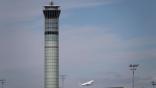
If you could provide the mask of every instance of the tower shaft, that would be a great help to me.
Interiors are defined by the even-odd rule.
[[[60,13],[59,6],[55,6],[52,4],[48,6],[45,6],[45,9],[43,11],[45,18],[45,46],[44,44],[45,48],[45,55],[44,72],[45,70],[44,75],[44,88],[59,88],[59,17]]]

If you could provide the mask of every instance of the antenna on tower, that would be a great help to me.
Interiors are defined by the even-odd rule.
[[[54,5],[54,4],[52,0],[50,0],[50,5]]]

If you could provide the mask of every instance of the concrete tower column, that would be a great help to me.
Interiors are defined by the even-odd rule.
[[[50,4],[46,6],[44,6],[44,10],[43,11],[45,18],[45,46],[44,44],[45,48],[45,55],[44,72],[45,70],[44,75],[44,88],[59,88],[59,17],[61,10],[60,12],[59,6],[54,5],[53,2],[50,2]]]

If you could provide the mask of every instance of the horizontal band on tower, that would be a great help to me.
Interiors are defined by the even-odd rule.
[[[57,46],[45,46],[45,48],[60,48]]]
[[[58,31],[45,31],[45,34],[54,34],[58,35],[59,34]]]

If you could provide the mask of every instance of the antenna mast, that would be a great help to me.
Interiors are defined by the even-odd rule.
[[[50,5],[54,5],[54,4],[52,0],[50,0]]]

